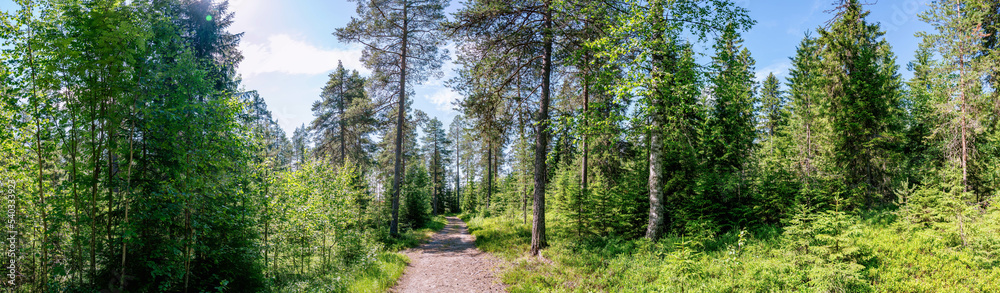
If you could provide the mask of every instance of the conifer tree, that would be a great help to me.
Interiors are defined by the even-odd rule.
[[[452,142],[448,137],[444,130],[443,125],[437,118],[433,118],[425,125],[424,130],[425,135],[423,145],[427,160],[428,172],[430,175],[430,182],[431,202],[432,212],[436,215],[444,211],[444,205],[443,196],[446,189],[446,170],[451,161],[451,146]]]
[[[977,139],[984,129],[985,119],[990,112],[984,110],[996,105],[989,103],[983,90],[982,80],[988,80],[990,60],[980,55],[989,40],[983,26],[987,13],[992,6],[988,1],[937,1],[920,17],[935,28],[936,32],[919,33],[925,47],[941,59],[935,66],[930,67],[931,73],[941,76],[941,86],[936,88],[934,101],[939,124],[935,132],[940,140],[947,141],[944,153],[950,166],[959,170],[962,193],[973,193],[974,189]]]
[[[761,113],[761,133],[769,140],[773,140],[774,136],[780,132],[782,126],[786,124],[788,118],[786,108],[787,98],[784,91],[781,88],[780,82],[773,72],[767,76],[763,82],[760,93]]]
[[[440,51],[439,47],[444,45],[444,38],[438,29],[441,22],[445,20],[444,9],[448,3],[441,0],[358,0],[357,17],[353,17],[345,27],[337,29],[335,34],[339,40],[354,43],[359,43],[365,46],[363,57],[364,64],[373,71],[370,87],[396,97],[395,132],[393,151],[395,155],[391,193],[392,217],[390,224],[390,235],[398,235],[398,218],[400,183],[404,175],[403,148],[403,140],[407,101],[406,97],[409,92],[411,84],[418,84],[428,79],[430,73],[440,75],[440,68],[443,61],[447,56],[447,51]]]
[[[342,62],[338,61],[338,67],[329,75],[329,79],[321,92],[321,100],[314,102],[312,108],[315,118],[310,125],[311,129],[316,132],[316,150],[326,157],[335,165],[340,165],[348,160],[352,160],[356,163],[367,163],[371,146],[369,135],[374,131],[375,120],[372,114],[371,103],[364,91],[365,79],[361,77],[356,70],[350,72],[343,67]]]
[[[896,170],[899,158],[895,151],[900,143],[901,120],[900,97],[901,82],[893,54],[878,24],[869,23],[866,19],[869,12],[863,10],[861,2],[854,0],[846,0],[835,9],[840,10],[829,29],[820,29],[819,43],[823,49],[822,69],[832,135],[831,139],[833,172],[843,185],[842,187],[854,204],[873,204],[875,199],[890,195],[893,184],[892,176]]]
[[[753,107],[755,103],[753,72],[754,61],[748,50],[744,47],[734,24],[728,24],[714,46],[716,51],[713,57],[711,80],[711,105],[702,132],[702,148],[705,154],[700,176],[703,181],[702,199],[709,208],[700,211],[701,216],[714,215],[720,220],[732,221],[743,216],[731,214],[741,210],[740,204],[745,201],[744,193],[748,191],[745,176],[751,154],[754,152],[756,135]]]

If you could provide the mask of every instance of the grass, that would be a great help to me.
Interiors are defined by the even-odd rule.
[[[378,257],[375,265],[366,267],[353,276],[349,282],[348,288],[347,292],[383,292],[395,285],[396,281],[402,276],[406,266],[410,261],[407,256],[399,253],[389,252],[381,252]]]
[[[332,272],[316,277],[305,280],[293,281],[271,291],[276,292],[384,292],[394,286],[403,273],[410,259],[399,251],[408,248],[416,247],[425,242],[437,231],[441,230],[447,223],[444,215],[433,217],[426,227],[419,229],[408,230],[400,234],[399,238],[391,238],[387,240],[383,249],[375,249],[364,260],[341,271]]]
[[[436,232],[442,229],[447,225],[447,221],[445,217],[453,215],[448,214],[446,215],[440,215],[432,217],[430,222],[427,223],[425,227],[418,229],[414,229],[408,230],[400,234],[399,238],[390,238],[386,240],[386,246],[388,251],[398,251],[403,249],[416,247],[425,242]]]
[[[836,218],[822,219],[846,225],[836,233],[811,232],[805,237],[782,232],[778,227],[765,227],[743,233],[727,233],[699,243],[680,237],[669,237],[655,243],[644,239],[632,240],[605,238],[579,240],[559,231],[567,231],[559,219],[548,217],[550,247],[543,250],[543,256],[551,261],[541,261],[527,256],[530,240],[529,226],[521,224],[520,219],[465,217],[479,248],[511,261],[512,265],[501,277],[512,292],[1000,292],[1000,224],[1000,211],[995,210],[975,223],[965,222],[968,245],[963,245],[947,223],[937,228],[915,228],[895,220],[891,212],[880,212]]]
[[[393,238],[387,245],[388,252],[381,253],[377,267],[368,267],[350,281],[349,292],[384,292],[396,284],[410,260],[406,255],[398,252],[400,250],[416,247],[425,242],[436,232],[446,227],[447,221],[444,214],[433,217],[429,223],[423,228],[407,231],[401,234],[399,238]]]

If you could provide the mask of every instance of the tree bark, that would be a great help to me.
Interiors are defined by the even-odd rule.
[[[582,153],[583,151],[581,174],[581,194],[577,203],[578,231],[578,237],[582,235],[583,200],[589,196],[588,189],[588,160],[589,154],[587,128],[589,124],[589,69],[584,77],[584,93],[583,91],[584,102],[583,121],[584,129],[582,136]],[[585,56],[585,63],[589,60],[589,56]]]
[[[399,95],[398,103],[397,118],[395,145],[395,160],[393,184],[393,192],[391,201],[392,215],[390,226],[390,235],[394,236],[398,236],[398,223],[400,183],[402,168],[402,150],[403,128],[405,113],[405,105],[406,83],[408,27],[408,6],[405,2],[402,9],[403,17],[403,36],[401,41],[400,70]]]
[[[438,190],[437,185],[438,181],[437,176],[438,175],[437,168],[440,163],[438,155],[438,143],[437,145],[438,138],[436,134],[434,134],[434,143],[434,152],[432,155],[432,180],[431,184],[432,192],[432,210],[434,215],[437,215],[439,213],[437,193]]]
[[[459,130],[456,129],[455,133],[456,138],[455,142],[456,164],[456,170],[455,174],[456,182],[455,180],[456,194],[456,199],[459,212],[461,211],[461,202],[460,179],[460,151],[461,147],[459,142],[460,134]]]
[[[649,173],[648,184],[650,205],[647,229],[645,237],[654,241],[659,239],[663,228],[664,218],[662,180],[663,164],[662,119],[665,93],[661,90],[662,84],[654,84],[654,96],[652,100],[652,105],[649,153]],[[656,52],[652,58],[656,82],[661,81],[666,71],[663,52]],[[662,22],[663,7],[656,4],[653,8],[654,22]]]
[[[342,71],[340,86],[340,97],[338,105],[339,107],[339,117],[338,121],[340,128],[340,138],[341,142],[340,147],[341,158],[340,163],[342,165],[346,162],[346,128],[344,119],[345,105],[346,102],[344,92],[345,92],[344,88],[348,78],[347,79],[346,73]]]
[[[493,156],[493,149],[491,143],[487,143],[488,152],[487,155],[487,187],[485,203],[485,207],[486,211],[489,211],[490,202],[492,194],[493,188],[493,163],[494,165]]]
[[[547,171],[546,162],[548,142],[548,116],[550,97],[550,87],[552,64],[553,34],[552,29],[551,0],[546,0],[544,4],[544,21],[543,36],[544,34],[541,94],[540,107],[537,116],[537,124],[535,150],[534,199],[533,221],[530,254],[537,257],[541,249],[547,246],[545,231],[545,192],[547,181]]]

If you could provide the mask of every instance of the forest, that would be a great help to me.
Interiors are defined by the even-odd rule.
[[[2,284],[10,292],[384,292],[393,286],[410,261],[399,250],[415,246],[445,225],[443,215],[457,215],[467,223],[478,247],[508,264],[499,277],[510,292],[1000,292],[1000,24],[1000,0],[928,0],[918,19],[934,29],[916,34],[920,47],[910,56],[895,56],[880,23],[868,20],[870,3],[857,0],[827,1],[826,23],[807,32],[796,48],[787,77],[756,78],[755,60],[741,36],[760,21],[732,0],[350,0],[352,20],[343,27],[329,28],[333,39],[362,47],[361,61],[371,75],[337,66],[313,104],[311,122],[286,134],[259,92],[240,83],[241,33],[229,30],[236,13],[226,0],[16,0],[17,11],[0,11],[0,184],[5,223]],[[448,125],[413,106],[416,85],[442,79],[445,62],[454,62],[454,76],[441,82],[461,96],[452,106],[461,114]]]

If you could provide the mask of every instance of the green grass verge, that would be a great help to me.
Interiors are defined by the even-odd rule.
[[[299,292],[303,293],[322,292],[385,292],[396,284],[398,280],[402,275],[410,259],[399,251],[404,249],[418,246],[426,241],[437,231],[441,230],[448,223],[444,215],[433,217],[425,228],[410,230],[400,234],[399,238],[391,238],[387,240],[383,249],[376,250],[362,261],[349,267],[344,271],[333,272],[317,277],[299,281],[294,281],[277,288],[273,288],[271,292]]]
[[[377,258],[375,265],[369,266],[352,276],[353,278],[349,281],[348,292],[360,292],[367,293],[384,292],[396,284],[398,280],[402,275],[406,266],[410,261],[407,256],[399,253],[389,252],[381,252]]]
[[[782,234],[777,227],[766,227],[741,235],[737,232],[725,234],[697,243],[685,238],[667,238],[655,243],[643,239],[631,240],[608,238],[577,240],[558,231],[566,231],[558,219],[548,220],[550,246],[542,254],[552,262],[543,262],[527,256],[530,240],[530,226],[522,224],[519,219],[465,217],[480,249],[511,261],[512,266],[500,276],[511,292],[1000,292],[1000,235],[1000,216],[988,217],[974,224],[966,223],[967,245],[963,245],[954,232],[943,228],[914,228],[896,223],[888,211],[868,215],[839,218],[844,226],[842,233],[826,235],[819,223],[826,219],[817,219],[806,237]],[[832,241],[830,245],[821,245],[818,241]]]
[[[416,247],[425,242],[436,232],[444,228],[447,224],[446,215],[439,215],[433,217],[430,222],[427,223],[426,227],[406,231],[400,234],[399,238],[390,238],[386,240],[386,246],[388,251],[398,251],[403,249]]]

